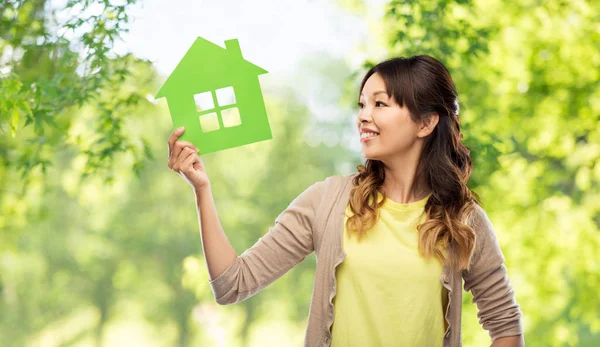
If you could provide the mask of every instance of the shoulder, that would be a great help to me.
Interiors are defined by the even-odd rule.
[[[323,181],[331,185],[331,184],[340,186],[344,186],[347,184],[351,183],[352,179],[359,173],[350,173],[352,174],[341,175],[337,175],[329,176]]]
[[[312,186],[317,186],[321,189],[328,188],[326,189],[337,188],[341,189],[349,183],[351,183],[352,179],[358,174],[353,172],[353,174],[341,175],[334,175],[328,176],[312,184]]]
[[[325,179],[315,184],[320,185],[323,192],[327,192],[327,196],[334,197],[338,197],[346,191],[348,191],[352,184],[353,178],[359,173],[351,173],[353,174],[339,175],[334,175],[326,177]]]
[[[344,184],[347,181],[346,176],[338,175],[334,175],[332,176],[328,176],[313,183],[309,186],[299,195],[297,199],[302,198],[302,200],[311,200],[315,203],[322,200],[324,197],[331,196],[333,192],[340,189]]]
[[[322,201],[322,203],[326,203],[327,200],[331,203],[340,197],[343,193],[348,191],[352,184],[352,179],[359,173],[352,173],[354,174],[340,175],[335,175],[329,176],[312,184],[307,190],[312,192],[311,196],[315,198],[319,197]]]

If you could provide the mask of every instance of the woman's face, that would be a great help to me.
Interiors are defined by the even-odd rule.
[[[357,122],[361,144],[361,152],[365,158],[383,161],[387,158],[396,157],[414,150],[420,150],[414,147],[418,137],[419,127],[411,118],[407,106],[400,107],[392,97],[387,95],[384,80],[376,73],[368,78],[361,93],[359,103],[359,112]],[[368,129],[379,133],[379,135],[365,139],[362,135],[362,129]]]

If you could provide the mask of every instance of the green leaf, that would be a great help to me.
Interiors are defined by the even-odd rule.
[[[14,107],[12,109],[11,116],[10,133],[13,138],[16,136],[16,132],[18,125],[20,117],[19,113],[18,108]]]

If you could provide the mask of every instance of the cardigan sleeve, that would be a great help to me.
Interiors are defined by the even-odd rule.
[[[314,250],[313,239],[313,227],[317,209],[322,197],[322,192],[324,181],[320,181],[311,185],[292,201],[289,205],[275,220],[275,224],[268,228],[268,232],[263,236],[251,247],[238,256],[234,262],[226,270],[213,280],[209,280],[216,302],[221,305],[233,304],[244,300],[254,295],[282,276],[288,271],[303,260]]]
[[[499,337],[523,335],[522,314],[520,306],[516,301],[514,291],[507,274],[507,268],[504,263],[505,259],[492,225],[486,213],[477,203],[471,219],[471,226],[476,234],[476,243],[469,270],[463,270],[464,287],[465,291],[471,291],[473,299],[478,308],[477,316],[482,327],[487,330],[493,342]]]

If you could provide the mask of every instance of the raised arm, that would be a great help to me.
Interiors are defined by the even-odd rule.
[[[320,181],[310,186],[292,201],[289,205],[275,220],[274,226],[269,227],[268,232],[258,240],[255,244],[240,255],[230,259],[230,264],[222,271],[218,271],[209,280],[216,302],[221,305],[237,303],[259,292],[306,258],[314,250],[313,239],[313,227],[316,211],[321,200],[324,181]],[[211,195],[210,199],[204,198],[199,209],[201,213],[216,214]],[[202,230],[203,238],[218,235],[220,231],[213,226],[213,230]],[[223,246],[225,242],[220,242],[224,252],[228,252],[230,248]],[[205,254],[210,251],[205,244]],[[203,218],[201,227],[205,226]],[[223,232],[222,237],[227,239]]]
[[[515,294],[507,274],[507,268],[504,264],[505,259],[500,247],[493,227],[486,212],[477,204],[470,223],[477,235],[476,244],[469,271],[463,271],[464,287],[465,291],[471,291],[474,303],[478,306],[477,316],[482,327],[487,330],[493,342],[501,342],[496,340],[503,337],[522,335],[510,346],[522,346],[523,338],[522,313],[515,299]]]

